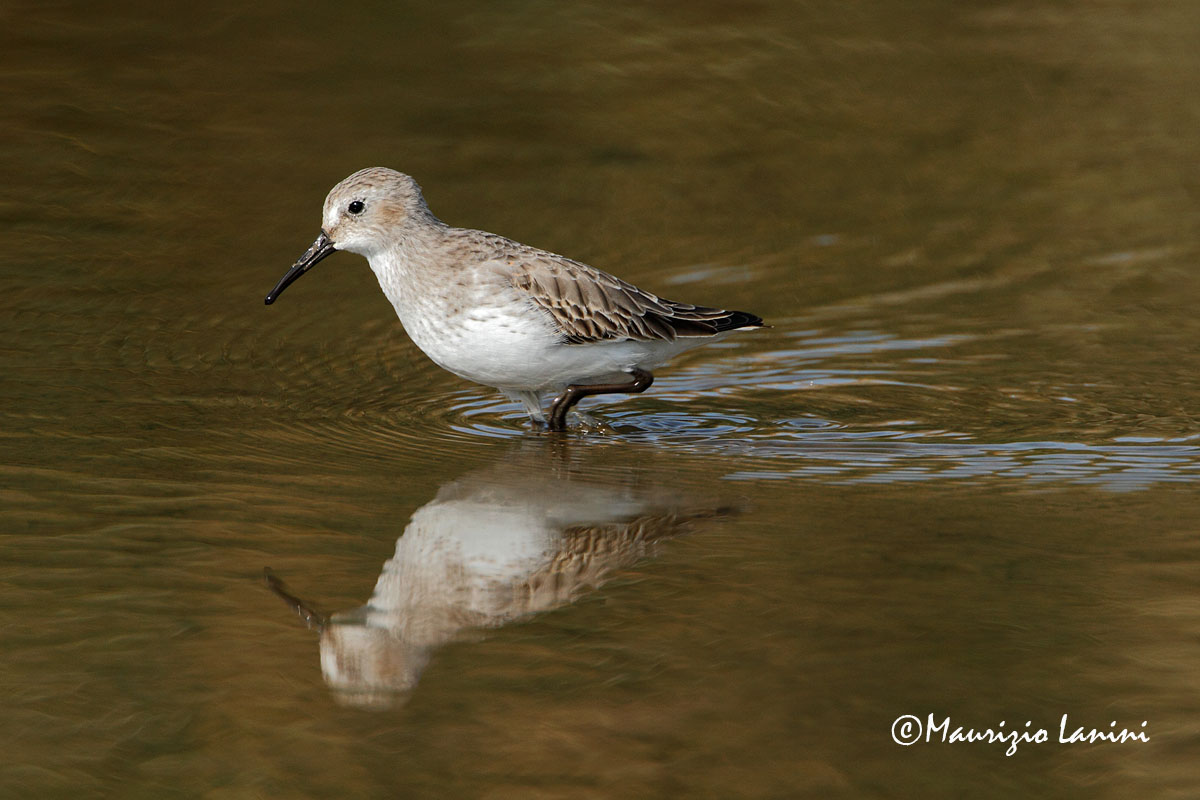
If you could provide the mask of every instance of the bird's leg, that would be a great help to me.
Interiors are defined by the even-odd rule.
[[[641,393],[653,384],[653,374],[644,370],[635,368],[630,371],[632,379],[629,383],[595,384],[571,384],[551,404],[548,424],[549,430],[560,431],[566,430],[566,416],[571,407],[584,397],[610,393]]]

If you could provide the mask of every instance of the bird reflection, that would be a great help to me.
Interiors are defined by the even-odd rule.
[[[436,649],[474,630],[492,628],[573,602],[584,592],[599,587],[613,572],[654,554],[659,542],[687,531],[696,520],[730,514],[728,506],[684,509],[677,497],[668,502],[665,491],[638,491],[630,475],[619,486],[576,477],[561,468],[541,475],[511,464],[470,474],[443,486],[436,497],[416,511],[398,540],[394,556],[385,563],[370,600],[362,607],[326,616],[296,596],[268,568],[266,584],[320,634],[320,660],[324,678],[340,702],[376,708],[397,705],[414,688]]]

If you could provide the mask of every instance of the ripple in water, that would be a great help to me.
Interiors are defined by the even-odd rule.
[[[600,424],[568,432],[574,442],[629,441],[724,459],[730,480],[814,480],[839,483],[892,483],[989,481],[1090,484],[1113,490],[1132,490],[1163,483],[1192,482],[1200,478],[1200,448],[1187,444],[1193,437],[1130,436],[1120,417],[1107,417],[1102,399],[1089,404],[1086,387],[1049,385],[1034,390],[1016,386],[1012,366],[985,337],[954,334],[905,338],[869,330],[844,331],[768,331],[762,342],[728,341],[695,353],[663,371],[647,395],[594,398],[583,404]],[[457,381],[402,342],[374,350],[329,348],[294,361],[273,380],[288,387],[278,400],[288,416],[262,435],[271,442],[316,440],[392,462],[427,463],[431,452],[448,452],[486,440],[541,437],[562,439],[532,426],[521,408],[493,390]],[[755,352],[748,347],[774,343],[788,346]],[[1089,441],[1074,441],[1086,426]]]

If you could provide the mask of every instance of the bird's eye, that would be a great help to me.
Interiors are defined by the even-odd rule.
[[[347,209],[350,214],[357,215],[362,213],[365,208],[364,202],[360,200],[354,200],[348,205]]]

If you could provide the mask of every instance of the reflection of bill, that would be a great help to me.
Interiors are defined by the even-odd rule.
[[[376,707],[392,706],[416,685],[434,650],[458,637],[466,629],[496,627],[525,616],[569,604],[587,589],[598,587],[614,569],[624,568],[653,553],[657,542],[685,531],[694,520],[727,514],[729,508],[686,509],[642,496],[624,488],[595,484],[558,476],[531,481],[526,473],[511,468],[474,474],[445,485],[434,499],[416,511],[397,542],[395,555],[385,563],[369,603],[357,609],[325,616],[289,592],[268,569],[266,583],[320,633],[321,666],[326,681],[344,703]]]

